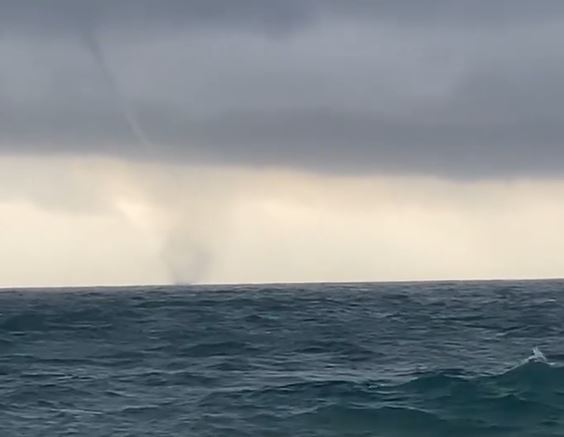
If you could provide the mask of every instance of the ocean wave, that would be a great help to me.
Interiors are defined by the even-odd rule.
[[[397,388],[409,391],[417,391],[421,393],[431,393],[438,390],[459,391],[464,389],[468,391],[481,388],[485,391],[498,391],[502,389],[506,392],[521,392],[525,389],[529,389],[539,394],[553,392],[564,392],[564,367],[538,361],[526,361],[503,372],[495,374],[473,375],[466,375],[460,370],[454,372],[450,370],[429,372],[419,376],[405,383],[398,385]]]
[[[40,313],[20,313],[7,318],[0,323],[0,332],[10,332],[43,331],[46,327],[45,316]]]
[[[397,407],[386,407],[374,408],[355,406],[357,407],[334,404],[315,408],[308,412],[297,415],[306,420],[314,420],[324,424],[332,428],[337,427],[342,427],[350,431],[355,428],[380,429],[388,427],[392,425],[394,429],[398,429],[398,426],[407,427],[414,427],[418,429],[430,429],[444,426],[445,421],[436,415],[432,413],[413,408]]]
[[[326,339],[314,341],[310,340],[298,346],[295,350],[296,353],[303,354],[324,354],[340,356],[345,356],[347,359],[357,361],[368,360],[380,355],[376,352],[362,346],[355,342]]]
[[[439,413],[416,408],[384,406],[378,407],[354,406],[347,406],[340,404],[333,404],[328,406],[315,408],[308,412],[297,416],[298,421],[303,422],[303,426],[314,427],[326,436],[349,435],[383,435],[391,437],[409,436],[413,435],[433,437],[441,435],[474,437],[479,436],[492,435],[511,431],[513,427],[495,425],[479,419],[469,420],[459,420],[443,417]],[[379,434],[373,434],[376,429]]]
[[[244,355],[258,351],[260,349],[246,342],[232,341],[219,341],[215,342],[203,342],[183,348],[180,348],[178,354],[180,356],[204,358],[205,357],[219,356],[219,355],[223,356],[227,355],[232,356]]]
[[[529,361],[509,370],[495,374],[470,375],[462,370],[452,369],[421,374],[407,382],[395,384],[378,384],[370,381],[358,382],[347,380],[306,381],[251,389],[233,390],[208,396],[202,405],[219,407],[228,403],[241,408],[247,407],[253,410],[257,405],[288,406],[285,420],[301,422],[306,426],[326,430],[325,435],[339,435],[338,431],[354,434],[376,430],[390,436],[399,435],[435,436],[440,435],[512,435],[521,427],[558,426],[564,414],[564,368],[540,362]]]

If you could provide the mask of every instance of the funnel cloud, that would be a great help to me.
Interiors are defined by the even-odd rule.
[[[564,240],[558,237],[564,213],[559,200],[564,194],[564,2],[545,0],[135,0],[0,0],[0,226],[4,236],[0,251],[0,284],[47,284],[323,281],[560,276]]]

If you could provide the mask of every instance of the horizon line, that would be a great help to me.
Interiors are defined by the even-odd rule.
[[[172,283],[150,284],[140,284],[136,283],[126,284],[74,285],[50,285],[42,286],[38,285],[28,286],[0,286],[0,292],[11,291],[58,290],[111,289],[140,288],[163,288],[186,287],[190,288],[203,287],[222,287],[266,286],[319,285],[341,285],[364,284],[378,285],[379,284],[413,284],[444,283],[468,283],[473,282],[477,283],[496,282],[541,282],[564,281],[564,277],[529,277],[527,278],[478,278],[456,279],[427,279],[405,280],[364,280],[342,281],[293,281],[285,282],[281,281],[267,282],[209,282],[178,284]]]

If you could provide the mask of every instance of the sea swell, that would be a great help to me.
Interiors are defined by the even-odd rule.
[[[202,400],[201,406],[213,409],[229,403],[249,412],[248,421],[255,422],[256,405],[274,405],[269,421],[283,427],[316,429],[319,435],[339,435],[434,436],[519,435],[524,429],[528,435],[549,435],[552,428],[559,430],[555,435],[560,435],[564,426],[564,368],[542,363],[529,362],[499,374],[463,376],[465,372],[448,370],[425,373],[401,384],[382,384],[371,381],[357,382],[343,380],[313,381],[251,389],[217,392]]]
[[[270,286],[95,290],[0,292],[0,435],[35,436],[124,436],[285,437],[536,436],[564,436],[564,373],[562,344],[564,312],[563,283],[503,284],[438,284]]]

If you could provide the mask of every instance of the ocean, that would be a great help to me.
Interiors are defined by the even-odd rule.
[[[208,286],[9,290],[0,291],[0,436],[99,436],[290,437],[525,436],[564,436],[564,281],[560,281],[482,282]]]

